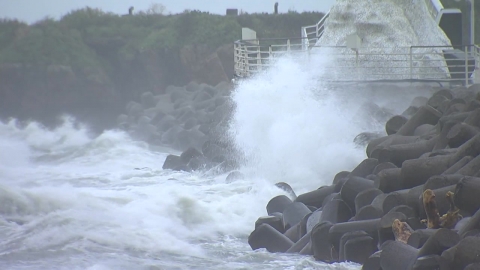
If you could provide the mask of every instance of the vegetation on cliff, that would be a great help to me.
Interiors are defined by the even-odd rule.
[[[57,21],[48,18],[31,25],[27,25],[21,22],[8,20],[0,21],[0,63],[26,63],[36,65],[48,65],[53,64],[68,65],[76,68],[81,67],[103,65],[106,69],[110,65],[115,65],[120,61],[132,59],[137,53],[150,50],[161,51],[177,50],[188,45],[204,45],[212,51],[224,44],[229,44],[241,37],[241,27],[248,27],[254,29],[259,37],[300,37],[300,27],[316,23],[324,14],[314,12],[306,13],[291,12],[284,14],[242,14],[238,16],[222,16],[196,11],[186,11],[180,14],[170,15],[157,14],[153,12],[123,16],[104,12],[98,9],[86,8],[71,12]]]
[[[71,113],[77,116],[97,119],[99,115],[116,115],[123,111],[128,101],[136,100],[145,92],[161,93],[170,85],[184,86],[192,81],[213,85],[229,80],[233,75],[233,42],[241,38],[241,27],[249,27],[256,31],[258,37],[301,37],[301,26],[314,24],[324,15],[320,13],[253,14],[241,14],[237,16],[224,16],[195,11],[186,11],[180,14],[165,15],[158,9],[126,15],[118,15],[91,8],[86,8],[70,12],[58,20],[47,18],[30,25],[14,20],[0,20],[0,117],[39,118],[43,121],[49,120],[58,113]]]

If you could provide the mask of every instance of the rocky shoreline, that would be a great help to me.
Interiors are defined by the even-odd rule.
[[[369,134],[361,134],[357,137],[366,142],[366,158],[351,171],[342,171],[335,176],[331,184],[297,196],[287,183],[278,183],[279,188],[289,191],[289,196],[281,195],[272,198],[266,206],[268,216],[259,217],[248,240],[252,250],[264,248],[270,252],[298,253],[313,256],[316,260],[330,263],[351,261],[363,265],[363,269],[480,269],[480,105],[479,84],[468,88],[440,89],[429,98],[416,97],[402,114],[391,117],[385,124],[386,137]]]
[[[172,154],[167,157],[162,168],[183,171],[209,170],[215,168],[218,173],[229,171],[235,167],[236,162],[232,145],[225,134],[232,111],[233,105],[229,97],[233,85],[223,82],[214,86],[192,82],[185,86],[168,86],[163,94],[155,95],[150,92],[142,93],[139,102],[131,101],[126,105],[126,113],[118,116],[117,121],[118,126],[129,133],[133,138],[147,142],[152,145],[168,147],[180,151],[181,155]]]

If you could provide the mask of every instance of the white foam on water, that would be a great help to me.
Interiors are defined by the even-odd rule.
[[[353,169],[365,156],[364,150],[354,147],[353,138],[362,131],[369,131],[379,124],[368,118],[362,118],[362,105],[367,101],[389,102],[359,90],[353,85],[337,89],[325,81],[331,75],[336,61],[324,50],[321,56],[314,56],[309,60],[286,57],[280,59],[272,68],[257,76],[240,82],[232,95],[236,108],[230,127],[229,134],[246,159],[241,169],[248,177],[230,184],[225,183],[225,175],[211,176],[207,174],[174,172],[161,169],[167,153],[153,151],[144,143],[135,141],[122,131],[108,130],[97,136],[90,133],[87,127],[76,123],[74,119],[66,117],[63,124],[51,131],[36,123],[20,125],[14,121],[0,124],[0,233],[0,268],[21,269],[273,269],[358,269],[358,265],[346,264],[327,265],[313,261],[311,257],[286,254],[271,254],[263,250],[251,251],[246,240],[257,218],[266,214],[265,206],[272,197],[285,193],[272,184],[283,181],[289,183],[298,194],[329,184],[338,171]]]
[[[229,184],[225,184],[225,175],[213,177],[204,174],[175,172],[160,169],[167,154],[151,151],[145,143],[133,141],[124,132],[116,130],[107,131],[96,137],[91,136],[87,128],[73,124],[71,119],[65,119],[65,123],[54,130],[49,130],[36,123],[20,126],[14,122],[0,123],[0,143],[9,146],[10,155],[2,154],[0,158],[0,266],[4,268],[27,269],[58,267],[64,269],[74,266],[80,269],[152,269],[230,269],[253,267],[269,262],[265,269],[277,269],[279,265],[297,265],[303,261],[259,251],[251,251],[246,240],[257,218],[265,214],[265,206],[269,199],[283,192],[263,179],[251,178]]]

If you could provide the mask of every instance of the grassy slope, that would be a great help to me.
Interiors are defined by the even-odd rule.
[[[121,16],[103,12],[99,10],[87,8],[71,12],[58,21],[47,19],[38,22],[32,25],[27,25],[21,22],[6,20],[0,21],[0,63],[24,63],[39,66],[54,64],[68,65],[74,68],[82,68],[96,66],[108,69],[119,62],[131,60],[138,53],[145,50],[162,51],[178,50],[187,45],[207,45],[212,51],[224,44],[229,44],[241,37],[241,27],[248,27],[256,30],[259,38],[266,37],[270,38],[281,37],[300,37],[300,26],[315,24],[322,17],[322,13],[299,13],[293,12],[275,15],[271,14],[245,14],[237,16],[223,16],[195,11],[190,11],[174,15],[163,15],[142,13],[131,16]]]

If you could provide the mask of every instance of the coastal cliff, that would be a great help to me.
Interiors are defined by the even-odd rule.
[[[108,123],[124,109],[127,102],[139,99],[142,93],[149,92],[161,95],[169,85],[185,86],[192,81],[201,84],[216,85],[221,82],[229,82],[233,76],[233,42],[241,38],[241,27],[248,27],[257,31],[258,37],[300,37],[300,26],[315,24],[324,14],[315,12],[303,13],[290,12],[283,14],[241,14],[237,16],[222,16],[196,11],[186,11],[180,14],[171,15],[139,13],[133,15],[121,16],[89,8],[70,12],[59,20],[46,19],[30,25],[14,20],[0,20],[0,118],[16,117],[22,119],[33,119],[48,123],[54,122],[56,116],[63,113],[72,114],[80,119]]]

